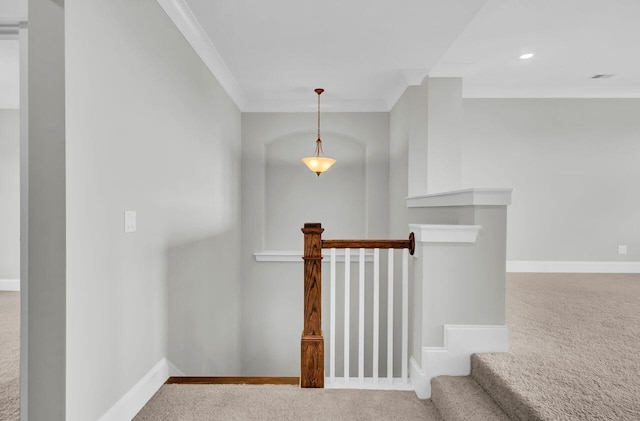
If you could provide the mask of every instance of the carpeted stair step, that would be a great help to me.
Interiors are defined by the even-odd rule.
[[[482,388],[474,379],[469,376],[464,377],[458,376],[439,376],[431,380],[431,398],[436,407],[445,421],[509,421],[508,417],[495,402]]]
[[[508,381],[495,373],[491,365],[486,363],[481,354],[473,354],[471,357],[471,376],[499,406],[508,416],[510,419],[517,420],[538,421],[544,419],[534,408],[528,400],[509,387]]]

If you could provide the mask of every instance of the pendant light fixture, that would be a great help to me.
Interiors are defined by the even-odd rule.
[[[303,158],[302,161],[311,171],[316,173],[318,177],[323,172],[329,169],[336,161],[336,160],[325,156],[322,146],[322,142],[320,136],[320,96],[324,91],[324,89],[319,88],[314,90],[318,96],[318,128],[315,153],[314,156]]]

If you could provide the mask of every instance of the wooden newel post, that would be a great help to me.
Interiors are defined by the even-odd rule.
[[[322,294],[321,285],[322,241],[321,235],[324,230],[319,223],[305,223],[303,230],[304,236],[304,326],[301,341],[301,366],[300,385],[304,388],[324,388],[324,342],[321,327],[321,298]]]

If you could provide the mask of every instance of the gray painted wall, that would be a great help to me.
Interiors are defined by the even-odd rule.
[[[19,279],[20,275],[20,144],[19,126],[20,122],[20,111],[16,109],[0,109],[0,279]]]
[[[312,113],[244,113],[242,117],[243,156],[242,203],[242,264],[243,270],[242,375],[295,376],[299,374],[300,337],[303,319],[303,263],[278,263],[256,262],[252,254],[269,248],[280,250],[302,250],[303,236],[300,230],[305,222],[321,222],[325,228],[324,238],[367,237],[385,239],[388,235],[389,207],[388,174],[388,151],[389,115],[385,113],[322,113],[322,136],[326,155],[339,157],[337,163],[327,172],[318,177],[306,169],[299,159],[314,152],[316,115]],[[328,347],[329,288],[327,280],[323,289],[323,302],[325,343]],[[357,266],[353,265],[352,285],[357,287]],[[357,314],[352,307],[353,322],[357,323]],[[351,367],[357,369],[357,365],[352,362]],[[328,264],[323,269],[328,272]]]
[[[21,19],[27,17],[27,0],[3,0],[0,4],[0,18],[7,19]]]
[[[207,375],[239,374],[240,370],[240,112],[154,0],[72,1],[66,7],[67,121],[67,223],[68,256],[67,299],[67,420],[96,420],[165,356],[188,374]],[[137,210],[137,233],[123,233],[123,211]]]
[[[609,100],[589,99],[464,99],[465,116],[462,167],[463,187],[514,187],[513,203],[509,208],[507,260],[594,261],[640,261],[640,219],[636,216],[640,205],[640,191],[637,184],[640,179],[640,100],[622,99]],[[618,244],[629,245],[629,255],[616,254]]]
[[[28,85],[29,146],[21,149],[28,159],[21,159],[27,177],[21,177],[21,184],[28,183],[28,191],[24,186],[22,191],[28,195],[28,208],[21,208],[21,224],[28,222],[28,234],[22,237],[27,243],[28,253],[21,253],[21,294],[28,293],[26,323],[22,312],[21,327],[28,326],[27,332],[21,333],[21,399],[27,399],[27,404],[21,403],[21,417],[34,421],[46,420],[61,421],[66,419],[65,401],[66,379],[66,261],[65,142],[65,11],[63,0],[34,0],[29,2],[29,26],[28,49],[29,74]],[[21,309],[25,307],[22,299]]]

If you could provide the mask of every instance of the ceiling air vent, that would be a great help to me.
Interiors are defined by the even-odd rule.
[[[606,79],[611,78],[615,76],[614,74],[597,74],[593,76],[592,75],[591,79]]]

